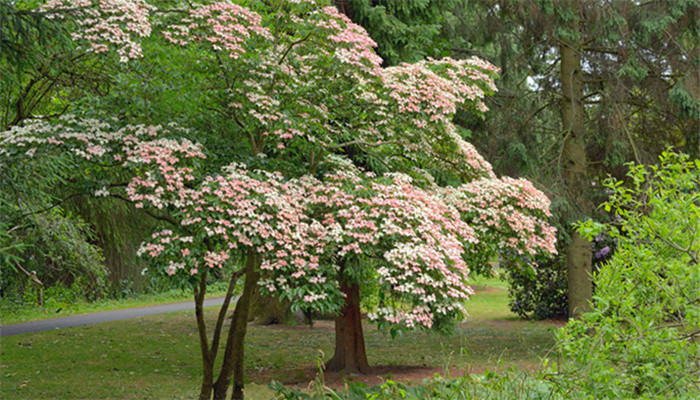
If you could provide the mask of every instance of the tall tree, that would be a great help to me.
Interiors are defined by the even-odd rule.
[[[624,177],[624,163],[630,161],[653,162],[655,155],[669,145],[679,147],[690,154],[698,153],[698,92],[696,86],[698,51],[697,28],[698,1],[603,2],[549,1],[527,2],[483,0],[458,4],[455,13],[461,20],[449,34],[461,36],[467,44],[458,49],[459,54],[476,54],[499,64],[503,69],[499,92],[490,103],[491,110],[485,123],[461,117],[458,121],[472,132],[475,145],[492,161],[497,171],[531,177],[547,188],[547,193],[557,198],[555,212],[566,235],[561,235],[562,243],[568,243],[564,263],[568,265],[572,315],[577,308],[584,309],[589,299],[589,252],[569,224],[594,212],[596,205],[604,195],[600,190],[599,179],[609,173]]]
[[[582,47],[580,29],[580,17],[574,14],[568,21],[570,30],[556,38],[559,42],[561,95],[561,118],[564,138],[562,148],[562,165],[564,182],[570,198],[577,209],[583,216],[591,213],[590,199],[586,195],[589,187],[588,162],[586,151],[586,133],[587,117],[583,102],[584,98],[583,76],[580,53]],[[592,297],[592,254],[591,247],[587,239],[581,236],[578,232],[574,232],[567,250],[567,268],[569,316],[577,316],[589,310]],[[580,8],[576,2],[571,2],[568,6],[575,10]]]
[[[377,52],[382,58],[384,66],[398,65],[402,62],[415,62],[428,57],[438,58],[449,55],[449,47],[453,44],[441,33],[445,25],[449,25],[454,18],[453,11],[456,0],[335,0],[334,2],[340,11],[365,28],[373,39],[378,43]],[[453,42],[457,38],[451,38]]]
[[[366,255],[379,260],[370,277],[391,297],[372,315],[376,320],[403,328],[428,327],[464,314],[462,302],[470,293],[467,281],[471,257],[499,251],[533,256],[553,252],[553,231],[546,222],[549,201],[528,182],[496,177],[487,162],[457,134],[451,120],[458,102],[479,113],[484,111],[483,98],[494,89],[495,67],[481,60],[434,60],[382,70],[367,32],[330,7],[306,2],[255,3],[256,10],[224,2],[191,5],[185,10],[165,10],[163,37],[176,48],[184,48],[195,61],[184,65],[217,73],[210,92],[217,112],[236,124],[228,137],[243,140],[248,148],[222,169],[175,124],[155,126],[68,116],[55,123],[37,122],[2,133],[3,166],[22,165],[58,152],[69,171],[91,164],[91,175],[79,175],[70,183],[87,194],[128,200],[173,227],[155,232],[141,250],[157,260],[153,268],[193,286],[204,375],[199,398],[224,398],[232,385],[234,398],[243,398],[244,339],[251,295],[261,289],[281,295],[300,307],[336,311],[349,301],[359,318],[359,305],[342,294],[358,275],[350,260]],[[202,308],[208,275],[222,268],[236,269],[235,258],[246,266],[232,271],[228,292],[212,333],[207,330]],[[408,170],[412,176],[399,173],[377,176],[355,167],[342,150],[355,145],[394,171]],[[84,40],[95,51],[117,44],[117,50],[132,46],[109,36],[84,34],[92,25],[83,22],[74,37]],[[424,166],[446,168],[470,183],[452,188],[438,188]],[[235,285],[245,275],[243,294],[235,307],[233,321],[225,334],[224,323]],[[50,6],[81,13],[65,0],[52,2]],[[120,183],[111,168],[122,168],[131,180]],[[217,354],[225,341],[223,360],[217,377]],[[88,4],[108,11],[113,0]]]
[[[449,52],[448,44],[454,45],[455,39],[449,40],[442,32],[454,17],[453,12],[456,2],[450,1],[352,1],[334,1],[339,10],[367,29],[371,35],[376,36],[379,43],[377,52],[384,57],[384,67]],[[359,279],[347,279],[344,284],[347,302],[335,321],[336,336],[334,357],[325,365],[331,370],[344,370],[352,372],[364,372],[369,370],[364,349],[359,303]],[[440,182],[456,184],[467,182],[474,177],[459,176],[454,165],[449,165],[444,168],[429,168],[431,172],[438,174]],[[478,256],[471,254],[470,263],[472,270],[480,273],[488,271],[494,252],[480,247]],[[404,155],[410,162],[392,166],[399,170],[409,170],[416,167],[425,168],[424,164],[417,163]],[[362,149],[350,149],[354,151],[347,153],[354,162],[364,166],[364,159]],[[471,103],[467,102],[468,107],[462,107],[463,115],[467,110],[470,114],[481,115],[485,108],[479,109],[475,114]],[[425,90],[422,86],[411,89],[414,97],[421,96]],[[383,172],[389,167],[386,163],[378,166],[377,172]],[[426,103],[436,102],[434,97],[424,99]],[[514,260],[514,265],[520,265],[524,259]],[[465,87],[465,95],[472,90]],[[466,219],[474,223],[472,215]]]

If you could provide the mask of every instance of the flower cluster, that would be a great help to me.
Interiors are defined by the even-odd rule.
[[[116,49],[122,63],[142,56],[142,46],[136,39],[149,36],[151,32],[151,25],[149,19],[149,12],[153,7],[142,0],[50,0],[40,8],[48,13],[46,18],[53,18],[70,19],[74,21],[75,29],[71,36],[75,40],[88,42],[88,52],[101,53],[109,51],[110,47]]]
[[[323,8],[323,14],[329,19],[322,19],[316,23],[317,26],[328,29],[328,39],[333,43],[335,48],[334,56],[342,62],[348,65],[349,69],[365,69],[369,68],[369,72],[376,75],[380,73],[379,67],[383,60],[372,50],[378,46],[371,38],[363,27],[354,23],[346,16],[338,11],[337,7],[329,6]]]
[[[387,68],[383,74],[383,78],[386,86],[390,91],[390,97],[396,101],[399,113],[426,116],[428,121],[449,121],[456,111],[457,106],[468,101],[480,112],[486,112],[487,108],[483,102],[486,89],[492,92],[496,90],[494,79],[497,68],[486,62],[475,57],[468,60],[456,60],[449,58],[438,60],[430,59],[412,64],[404,63],[398,66]],[[427,123],[425,118],[415,119],[415,124],[420,128],[424,127]]]
[[[237,78],[237,85],[226,89],[229,99],[227,112],[248,131],[251,145],[256,152],[268,151],[281,152],[288,151],[293,143],[301,141],[304,145],[321,146],[337,144],[345,128],[339,121],[354,122],[337,113],[349,110],[345,105],[358,104],[359,88],[366,82],[379,80],[381,60],[372,49],[377,46],[361,26],[353,23],[333,7],[319,7],[311,2],[281,4],[283,12],[265,13],[261,24],[267,28],[265,39],[249,37],[244,39],[255,49],[255,55],[222,61],[225,71],[231,71],[240,77],[240,71],[246,71],[245,78]],[[199,27],[214,23],[208,20],[197,23]],[[274,38],[267,37],[268,32],[274,32]]]
[[[185,139],[172,139],[166,138],[181,129],[174,126],[167,128],[161,126],[129,125],[119,128],[113,128],[109,123],[89,118],[79,118],[72,115],[64,115],[54,124],[43,121],[36,121],[23,126],[16,126],[3,133],[0,139],[0,171],[4,162],[23,162],[22,159],[60,153],[73,165],[87,161],[98,168],[90,168],[94,175],[81,177],[89,181],[84,184],[88,187],[109,180],[111,174],[110,167],[118,166],[127,170],[139,170],[126,189],[126,194],[140,208],[146,203],[159,209],[174,201],[182,201],[186,196],[186,183],[194,180],[192,160],[205,158],[200,146]],[[92,192],[96,195],[110,195],[109,189],[103,183]],[[178,196],[163,196],[170,192],[179,192]],[[142,165],[152,165],[154,168],[142,169]]]
[[[445,199],[459,210],[462,219],[468,222],[478,233],[479,238],[488,238],[472,250],[482,257],[497,254],[502,257],[533,258],[537,256],[555,254],[556,229],[547,223],[546,218],[552,215],[549,210],[550,200],[527,180],[504,177],[499,179],[491,178],[478,179],[456,188],[442,188]]]
[[[184,19],[178,24],[174,24],[162,32],[166,39],[170,42],[184,46],[194,41],[209,44],[214,51],[223,51],[231,58],[236,59],[246,51],[247,44],[251,41],[251,36],[258,36],[264,39],[270,39],[271,35],[268,29],[261,25],[262,17],[253,11],[235,4],[224,2],[217,2],[212,4],[199,5],[190,10],[189,17]]]
[[[399,149],[402,155],[438,165],[470,178],[485,176],[494,177],[491,165],[482,158],[475,149],[460,136],[451,120],[459,107],[481,115],[487,110],[483,102],[485,96],[496,91],[494,81],[498,68],[476,57],[465,60],[444,59],[438,60],[430,59],[413,64],[403,64],[382,70],[381,83],[368,89],[363,98],[374,110],[374,124],[365,131],[368,142],[390,141]]]
[[[302,263],[279,259],[269,263],[270,277],[263,283],[271,291],[291,291],[310,274],[316,280],[315,272],[329,265],[342,264],[352,257],[370,257],[380,260],[376,272],[377,283],[385,292],[400,301],[402,311],[373,314],[373,318],[410,327],[418,326],[431,327],[436,314],[455,316],[464,312],[461,303],[472,292],[467,284],[469,269],[464,260],[465,245],[478,243],[474,230],[461,220],[458,211],[444,203],[438,195],[414,186],[409,177],[400,173],[381,178],[351,170],[337,171],[326,176],[323,182],[306,176],[298,182],[304,193],[305,212],[324,231],[316,236],[322,249],[314,258],[319,264],[309,264],[310,270]],[[338,282],[341,266],[327,269],[321,279]],[[313,296],[304,296],[305,301],[318,300]]]

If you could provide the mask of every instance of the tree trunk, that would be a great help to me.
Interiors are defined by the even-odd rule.
[[[365,374],[370,372],[370,368],[367,360],[361,321],[360,304],[359,285],[342,281],[341,284],[341,290],[345,295],[345,304],[341,310],[340,314],[335,318],[335,354],[326,364],[326,370],[331,371],[343,371],[347,373]]]
[[[261,293],[256,290],[251,300],[249,315],[249,321],[257,325],[288,324],[293,318],[290,309],[290,302],[279,300],[279,297]]]
[[[561,67],[561,85],[562,95],[561,106],[562,124],[565,135],[562,152],[563,175],[568,193],[580,217],[588,217],[591,212],[591,205],[588,197],[588,188],[589,180],[587,172],[587,161],[585,143],[585,111],[583,103],[583,86],[582,82],[580,48],[570,41],[561,39],[560,43]],[[582,313],[590,310],[590,302],[592,298],[592,265],[591,260],[592,254],[591,245],[585,238],[574,232],[569,246],[567,250],[567,280],[570,317],[577,317]],[[578,23],[574,21],[574,31],[578,30]]]
[[[203,375],[200,390],[199,400],[210,400],[213,386],[213,365],[214,359],[211,354],[207,336],[206,324],[204,320],[203,303],[206,292],[207,271],[206,270],[201,274],[199,285],[194,287],[195,312],[198,330],[203,367]]]
[[[213,333],[211,346],[208,341],[206,323],[204,319],[203,302],[206,294],[207,284],[207,271],[204,271],[200,277],[199,286],[194,286],[195,302],[195,313],[197,322],[203,366],[203,374],[202,383],[200,390],[199,400],[210,400],[212,394],[214,382],[214,364],[218,353],[220,340],[230,303],[233,297],[233,292],[237,281],[245,272],[245,268],[232,274],[226,295],[219,311],[215,327]]]
[[[246,334],[250,304],[254,291],[258,291],[259,269],[261,258],[253,250],[249,250],[246,261],[245,278],[243,292],[236,305],[229,330],[222,366],[219,376],[214,386],[214,400],[225,400],[230,384],[233,376],[233,387],[232,400],[240,400],[244,398],[243,390],[244,386],[244,339]]]

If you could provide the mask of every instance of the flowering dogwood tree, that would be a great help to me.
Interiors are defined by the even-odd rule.
[[[151,33],[149,14],[154,7],[141,0],[49,0],[40,7],[40,11],[46,14],[46,18],[63,20],[71,26],[71,35],[74,40],[84,45],[86,51],[98,54],[114,51],[118,54],[120,62],[127,62],[128,60],[143,57],[142,48],[138,38],[148,37]]]
[[[224,1],[159,12],[162,38],[171,45],[191,49],[198,61],[220,74],[212,91],[219,114],[235,123],[236,130],[222,134],[248,143],[248,153],[212,175],[204,148],[180,137],[181,128],[135,125],[69,117],[54,123],[36,122],[4,132],[0,144],[0,169],[55,150],[66,156],[68,168],[87,168],[82,182],[71,182],[88,194],[118,196],[171,225],[153,235],[140,249],[163,274],[193,282],[203,368],[200,399],[225,398],[233,377],[233,398],[243,398],[243,345],[251,296],[258,290],[286,297],[298,307],[336,312],[336,353],[327,366],[349,372],[367,372],[359,309],[359,288],[355,270],[362,257],[377,260],[370,277],[390,296],[370,317],[378,322],[409,328],[429,328],[441,320],[464,316],[463,301],[470,295],[467,274],[494,255],[507,252],[528,258],[553,252],[553,229],[545,222],[550,202],[527,181],[496,177],[488,163],[457,132],[451,121],[458,105],[479,113],[485,112],[484,97],[495,90],[496,68],[482,60],[432,60],[383,69],[366,32],[332,7],[302,0],[248,8]],[[76,40],[85,41],[95,53],[114,49],[125,61],[140,56],[137,38],[148,33],[144,19],[153,8],[142,1],[93,0],[76,3],[56,0],[45,5],[74,23]],[[204,322],[202,306],[210,271],[244,265],[231,273],[230,286],[211,336]],[[348,156],[349,148],[357,149],[394,172],[377,176],[354,165]],[[450,169],[466,183],[449,189],[436,186],[424,166]],[[243,293],[236,304],[230,328],[224,339],[224,323],[236,282],[245,275]],[[130,175],[128,182],[116,182],[109,170],[118,167]],[[216,377],[214,365],[222,340],[226,342],[221,369]]]

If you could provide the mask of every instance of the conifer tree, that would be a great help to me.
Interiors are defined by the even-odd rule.
[[[478,1],[458,3],[455,14],[460,22],[447,34],[463,38],[466,45],[460,46],[459,54],[481,56],[503,67],[498,91],[490,106],[491,110],[485,123],[467,118],[457,120],[472,132],[475,144],[493,163],[498,172],[531,177],[546,186],[548,194],[556,198],[554,212],[569,235],[560,235],[561,243],[570,242],[565,263],[569,263],[569,295],[575,297],[569,311],[585,307],[589,299],[590,252],[570,227],[570,223],[594,213],[602,195],[599,182],[608,173],[623,178],[626,160],[653,163],[659,153],[670,144],[697,158],[700,109],[698,90],[698,1],[619,1],[615,2],[559,1],[517,2],[518,1]]]

